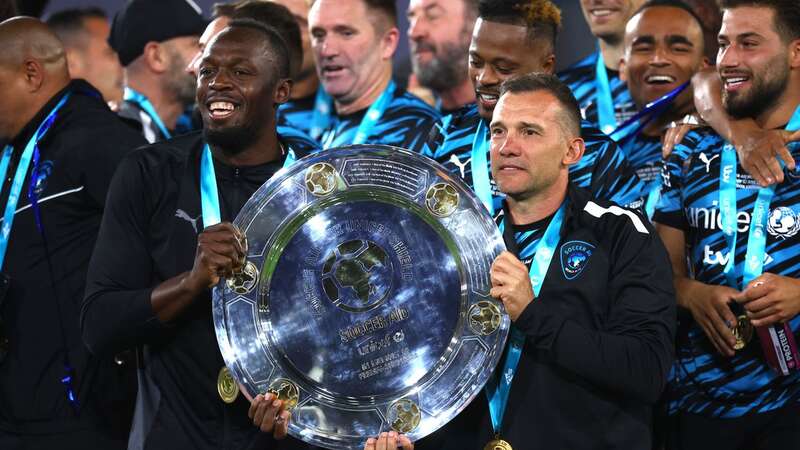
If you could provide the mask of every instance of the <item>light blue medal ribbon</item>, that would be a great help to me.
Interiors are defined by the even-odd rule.
[[[389,84],[383,92],[367,110],[356,132],[354,139],[350,142],[346,142],[342,139],[335,138],[335,133],[330,133],[328,137],[323,144],[324,149],[346,145],[355,145],[365,143],[370,135],[373,129],[380,119],[391,101],[395,90],[395,84],[393,80],[390,80]]]
[[[208,144],[205,143],[201,157],[200,172],[200,184],[201,206],[203,229],[221,222],[221,212],[215,172],[213,164],[213,158]],[[286,168],[293,164],[296,160],[295,152],[287,146],[286,150],[287,152],[283,167]]]
[[[159,129],[165,139],[171,138],[171,134],[163,122],[155,109],[147,97],[140,93],[128,87],[125,87],[124,92],[123,100],[137,104],[151,119]]]
[[[70,96],[70,93],[66,93],[47,116],[27,144],[22,154],[13,179],[3,217],[3,223],[0,229],[0,269],[2,269],[9,241],[11,231],[20,194],[32,159],[38,143],[50,128],[58,111],[62,108]],[[9,145],[3,151],[2,161],[0,159],[0,180],[5,180],[14,148]]]
[[[309,130],[309,134],[314,140],[318,140],[322,135],[324,131],[331,123],[332,98],[326,93],[322,86],[319,86],[316,93],[311,125]]]
[[[595,85],[596,89],[595,94],[598,112],[598,120],[601,131],[607,134],[611,134],[616,129],[617,125],[615,110],[607,72],[604,62],[602,52],[598,48],[595,75]]]
[[[471,155],[471,164],[473,185],[475,193],[492,216],[494,213],[494,206],[490,180],[489,177],[489,169],[487,157],[489,146],[489,141],[487,135],[487,127],[484,120],[480,118],[473,140]]]
[[[722,151],[719,190],[720,188],[720,198],[719,202],[722,231],[726,239],[728,250],[728,260],[724,269],[724,273],[729,286],[743,289],[748,283],[762,274],[766,247],[767,224],[770,205],[776,189],[776,185],[765,187],[759,189],[752,213],[745,257],[742,273],[742,282],[740,286],[735,268],[735,256],[737,236],[737,197],[736,193],[737,157],[735,148],[730,144],[726,144]],[[786,129],[791,132],[800,129],[800,106],[795,111]],[[780,160],[782,169],[784,162]]]
[[[500,435],[501,429],[510,391],[511,384],[519,362],[525,341],[525,334],[512,325],[510,329],[510,343],[501,374],[496,372],[487,383],[485,391],[489,401],[489,410],[493,428],[496,436]],[[566,198],[559,208],[545,231],[543,236],[534,249],[535,253],[529,273],[534,295],[534,299],[538,298],[545,277],[560,239],[560,232],[568,202]],[[504,220],[500,226],[505,230]]]

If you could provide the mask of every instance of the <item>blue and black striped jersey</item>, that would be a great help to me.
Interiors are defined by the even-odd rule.
[[[679,317],[679,335],[677,352],[668,392],[670,412],[685,411],[716,417],[730,418],[765,412],[800,400],[800,372],[796,371],[788,376],[778,376],[765,362],[760,345],[754,340],[730,358],[719,355],[698,324],[687,312]],[[722,150],[726,142],[709,127],[689,133],[666,160],[663,169],[662,193],[654,218],[656,222],[684,231],[687,246],[688,262],[693,278],[703,283],[715,285],[727,284],[723,270],[731,256],[723,233],[719,211],[719,191]],[[769,211],[764,271],[800,279],[800,175],[787,173],[783,182],[777,186]],[[736,273],[740,274],[745,258],[752,210],[760,186],[738,165],[737,172],[737,223],[738,229],[735,256]],[[800,317],[794,317],[790,323],[796,337],[800,326]],[[800,158],[800,148],[794,145],[791,151],[794,158]]]
[[[396,146],[416,152],[420,152],[431,129],[440,117],[438,112],[418,97],[398,88],[394,92],[392,99],[364,143],[371,144],[380,144]],[[352,144],[367,109],[360,111],[349,115],[332,117],[332,123],[323,133],[321,139],[322,143],[334,142],[336,146]]]
[[[645,191],[645,185],[637,177],[616,143],[585,120],[582,124],[581,136],[586,144],[586,150],[580,162],[570,167],[570,179],[576,186],[587,189],[592,193],[593,198],[608,200],[624,205],[636,206]],[[423,150],[423,155],[433,158],[454,174],[459,176],[470,186],[474,188],[472,173],[471,154],[474,137],[481,119],[476,105],[472,104],[463,108],[457,113],[445,117],[437,124]],[[503,196],[496,188],[490,174],[494,207],[496,211],[501,207]]]
[[[595,52],[558,74],[560,79],[569,86],[577,100],[584,118],[594,126],[599,128],[599,123],[596,99],[596,86],[595,81],[596,65],[599,52]],[[607,70],[608,78],[614,105],[617,124],[621,124],[636,114],[637,109],[631,98],[626,85],[619,77],[618,71]]]
[[[316,95],[313,94],[310,96],[298,99],[293,99],[283,104],[278,107],[278,125],[284,125],[289,126],[301,131],[307,135],[309,134],[313,118]]]
[[[320,145],[303,132],[291,126],[279,125],[276,128],[279,140],[283,145],[287,146],[294,151],[295,155],[298,159],[320,150]]]
[[[662,143],[660,138],[651,136],[647,136],[640,133],[624,140],[619,144],[628,162],[632,167],[641,181],[645,183],[650,183],[660,178],[662,163]]]

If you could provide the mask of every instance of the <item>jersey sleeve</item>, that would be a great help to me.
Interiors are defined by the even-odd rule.
[[[140,159],[134,157],[143,150],[137,150],[123,161],[112,180],[108,195],[108,199],[95,248],[88,268],[86,294],[81,309],[80,322],[83,339],[88,348],[95,354],[109,354],[136,346],[165,328],[153,313],[150,300],[152,289],[152,261],[146,238],[152,207],[152,190],[158,182],[158,177],[147,173]]]
[[[593,142],[587,142],[587,145],[599,146],[592,170],[591,191],[594,198],[606,200],[625,206],[640,204],[646,190],[645,185],[636,174],[634,169],[626,158],[621,148],[609,137],[598,130],[588,138]]]

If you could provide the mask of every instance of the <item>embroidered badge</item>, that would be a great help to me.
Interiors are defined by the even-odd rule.
[[[588,264],[589,260],[595,249],[595,246],[582,241],[570,241],[565,243],[561,246],[560,253],[562,272],[567,280],[572,280],[578,277]]]

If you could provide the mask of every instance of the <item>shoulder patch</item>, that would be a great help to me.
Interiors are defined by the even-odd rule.
[[[593,216],[599,218],[608,213],[618,216],[625,215],[631,220],[636,230],[641,233],[645,234],[649,234],[649,232],[639,216],[629,210],[627,210],[615,205],[605,208],[589,200],[584,208],[584,211]]]

